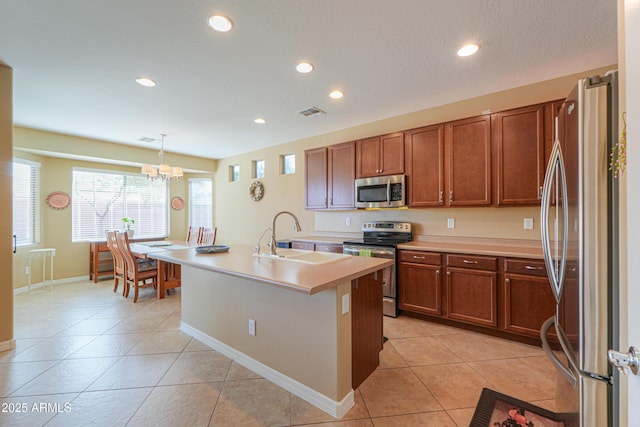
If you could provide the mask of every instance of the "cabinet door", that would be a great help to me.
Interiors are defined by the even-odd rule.
[[[545,169],[544,160],[544,105],[537,105],[498,113],[492,116],[493,125],[492,134],[496,151],[497,169],[497,205],[539,205]]]
[[[404,133],[400,132],[386,135],[380,137],[381,150],[380,155],[380,168],[379,175],[390,175],[403,174],[405,171],[405,166],[404,162],[405,158],[404,145]]]
[[[398,276],[398,297],[399,307],[405,310],[434,315],[442,315],[441,296],[441,285],[440,266],[412,264],[408,263],[399,263]]]
[[[355,207],[355,142],[349,142],[328,147],[328,167],[329,171],[328,176],[328,195],[329,201],[328,206],[332,209],[346,209]]]
[[[380,153],[380,137],[377,136],[357,141],[356,146],[356,174],[357,178],[372,177],[379,175],[380,165],[379,161]]]
[[[314,149],[305,151],[305,209],[327,209],[327,148],[322,148]]]
[[[496,293],[497,277],[496,272],[448,267],[446,275],[447,301],[447,316],[451,319],[484,326],[497,327],[497,297]]]
[[[445,196],[450,206],[483,206],[492,204],[491,163],[490,116],[481,116],[446,124],[446,151],[448,156],[447,169],[447,187]]]
[[[522,275],[505,273],[504,302],[504,313],[505,329],[523,335],[531,336],[536,338],[540,337],[540,328],[547,319],[555,314],[555,300],[552,293],[548,278],[535,276]]]
[[[406,164],[407,194],[411,207],[440,206],[444,205],[444,125],[438,125],[407,131],[405,134]]]
[[[383,346],[383,330],[382,301],[383,296],[382,285],[383,270],[352,280],[351,293],[352,315],[352,388],[356,389],[379,365],[379,354]]]
[[[561,106],[564,100],[555,100],[544,105],[544,112],[545,116],[544,121],[545,131],[544,142],[545,150],[544,159],[545,171],[556,137],[555,133],[556,131],[556,124],[555,119],[558,115]]]

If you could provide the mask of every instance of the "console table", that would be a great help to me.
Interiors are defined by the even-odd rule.
[[[28,251],[29,255],[29,259],[28,288],[28,292],[31,293],[32,279],[32,258],[35,256],[42,256],[42,284],[43,286],[48,282],[51,291],[53,286],[54,281],[53,276],[53,265],[56,249],[54,248],[42,248],[40,249],[33,249]],[[47,282],[46,277],[46,261],[48,255],[50,259],[50,278]]]

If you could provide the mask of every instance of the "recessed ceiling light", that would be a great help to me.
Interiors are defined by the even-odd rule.
[[[137,79],[136,77],[136,82],[141,85],[148,87],[154,87],[156,84],[157,83],[153,80],[147,77],[138,77]]]
[[[311,72],[314,68],[312,64],[307,62],[302,62],[298,64],[297,63],[296,69],[298,72],[303,73],[307,73]]]
[[[232,21],[228,18],[224,16],[220,15],[214,15],[209,18],[208,24],[215,30],[221,32],[226,32],[232,29],[233,25]]]
[[[266,119],[262,118],[256,118],[254,121],[254,123],[259,124],[264,124],[266,123]]]
[[[331,92],[330,92],[329,96],[333,99],[340,99],[344,97],[344,92],[343,92],[339,90],[335,90]]]
[[[469,56],[474,54],[479,50],[479,46],[476,44],[469,44],[465,45],[457,51],[457,55],[463,57]]]

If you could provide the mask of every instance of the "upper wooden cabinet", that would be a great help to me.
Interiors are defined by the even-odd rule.
[[[328,205],[327,190],[327,177],[328,171],[327,167],[328,161],[328,149],[324,147],[305,151],[305,209],[326,209]]]
[[[405,171],[404,158],[404,133],[398,132],[386,135],[372,137],[357,141],[356,146],[356,177],[361,178],[388,175],[403,174]]]
[[[545,106],[541,104],[497,113],[492,115],[492,129],[496,158],[496,186],[497,190],[496,205],[539,205],[545,170]]]
[[[405,132],[405,156],[407,191],[408,202],[411,207],[443,206],[444,202],[444,125],[435,125]]]
[[[484,206],[492,204],[492,161],[490,116],[486,115],[452,122],[445,124],[445,166],[446,185],[444,197],[448,206]]]
[[[355,178],[355,142],[346,142],[348,143],[339,144],[328,147],[328,196],[329,200],[328,207],[331,209],[347,209],[355,207],[355,186],[354,182]]]
[[[354,186],[355,172],[355,142],[349,142],[305,151],[305,209],[345,209],[354,208],[355,204]]]

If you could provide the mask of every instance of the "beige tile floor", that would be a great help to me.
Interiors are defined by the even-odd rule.
[[[112,291],[112,281],[106,280],[96,285],[89,281],[56,285],[53,291],[41,289],[15,296],[15,327],[17,349],[0,353],[0,426],[258,426],[279,426],[302,425],[357,427],[374,426],[468,426],[482,388],[487,387],[554,410],[554,369],[539,348],[489,337],[406,317],[384,318],[385,334],[389,339],[381,355],[381,365],[355,393],[356,405],[341,421],[335,419],[206,346],[180,331],[180,290],[163,300],[157,300],[151,289],[143,289],[138,304]]]

